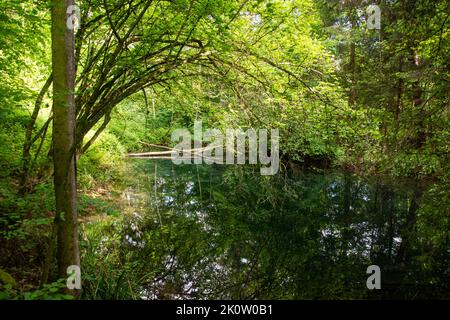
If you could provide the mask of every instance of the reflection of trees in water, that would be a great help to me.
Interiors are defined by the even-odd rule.
[[[149,298],[355,298],[388,297],[393,298],[448,297],[448,288],[445,277],[447,262],[446,252],[448,217],[443,209],[429,204],[436,200],[421,188],[368,181],[353,176],[337,174],[302,174],[268,177],[263,177],[247,167],[175,166],[168,162],[159,162],[156,178],[152,165],[143,167],[142,184],[131,181],[137,196],[136,208],[146,208],[143,220],[139,222],[145,246],[138,248],[127,245],[129,258],[135,265],[133,271],[147,278],[142,283]],[[382,291],[369,291],[366,287],[366,267],[372,264],[380,265],[382,273]],[[434,226],[425,225],[432,220]],[[158,208],[159,219],[154,208]]]

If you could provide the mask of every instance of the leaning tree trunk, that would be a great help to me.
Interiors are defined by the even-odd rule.
[[[74,32],[68,28],[66,24],[68,16],[66,12],[68,7],[73,4],[73,0],[52,0],[52,59],[53,81],[53,151],[54,173],[54,183],[56,203],[57,249],[58,277],[67,277],[66,271],[68,266],[80,264],[78,238],[76,201],[76,165],[74,144],[75,140],[75,113],[74,90],[75,69],[74,56]]]

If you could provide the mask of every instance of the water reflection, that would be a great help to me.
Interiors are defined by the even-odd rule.
[[[130,163],[130,180],[123,199],[135,213],[126,218],[122,246],[127,261],[134,263],[131,272],[141,277],[140,293],[143,298],[198,299],[266,299],[433,298],[449,298],[448,235],[448,196],[437,187],[420,187],[415,183],[389,183],[336,173],[287,173],[274,176],[260,176],[257,169],[244,166],[173,165],[169,160],[137,160]],[[373,264],[379,265],[382,273],[382,290],[368,290],[366,286],[366,268]]]

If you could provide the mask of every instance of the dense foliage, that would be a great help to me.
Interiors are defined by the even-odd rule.
[[[138,265],[127,264],[119,271],[124,254],[134,256],[134,252],[122,252],[120,247],[111,249],[97,275],[96,250],[103,228],[115,228],[117,216],[129,216],[119,201],[127,174],[125,160],[127,153],[152,150],[151,145],[174,146],[169,137],[176,128],[192,128],[195,120],[202,120],[205,128],[279,128],[282,173],[297,165],[318,170],[334,168],[358,173],[408,178],[416,184],[431,186],[430,202],[440,201],[448,212],[448,195],[445,190],[449,180],[450,5],[448,1],[405,0],[376,2],[381,11],[381,30],[367,28],[369,1],[307,0],[282,1],[203,0],[140,1],[130,0],[80,0],[81,24],[75,35],[76,80],[75,84],[77,179],[80,192],[78,206],[82,224],[102,216],[96,228],[83,225],[82,258],[88,271],[85,295],[90,298],[138,298],[140,289],[150,279],[128,279],[128,284],[121,283],[128,267],[138,271],[135,276],[150,276]],[[40,284],[42,268],[53,269],[54,261],[48,262],[46,256],[52,249],[53,219],[55,215],[53,184],[51,33],[50,0],[2,0],[0,7],[0,298],[63,299],[71,297],[60,293],[61,281],[53,274],[51,284]],[[325,222],[320,216],[322,200],[299,197],[303,187],[282,195],[269,184],[257,187],[268,192],[263,197],[277,197],[287,202],[282,218],[295,225],[289,202],[299,198],[308,203],[311,229]],[[179,227],[177,217],[172,217],[167,230],[146,222],[148,242],[153,238],[183,241],[188,237],[182,233],[199,226],[197,221],[183,220]],[[228,216],[212,215],[214,219],[232,219],[233,232],[251,233],[252,225],[241,216],[248,209],[238,200],[222,199],[220,193],[215,195],[216,204],[225,206]],[[425,217],[439,226],[439,240],[434,239],[425,222],[420,225],[420,237],[429,239],[428,247],[448,245],[445,217],[438,216],[432,210]],[[291,236],[289,229],[285,239],[275,239],[266,250],[262,274],[278,271],[290,275],[290,270],[270,270],[271,259],[286,259],[276,255],[278,241],[296,241],[307,234]],[[262,228],[267,224],[273,229],[266,233],[279,232],[267,209],[255,203],[254,217]],[[152,255],[155,269],[163,265],[167,248],[153,247],[138,255]],[[257,281],[246,291],[229,294],[234,297],[267,297]],[[289,297],[317,297],[319,293],[302,294],[293,284]],[[197,239],[196,254],[200,257],[205,249],[203,239]],[[336,297],[343,293],[331,291],[339,287],[330,283],[329,296]],[[279,274],[272,279],[262,279],[280,287]],[[237,188],[239,183],[229,177],[227,188]],[[319,246],[319,238],[311,238],[307,246]],[[410,198],[400,201],[398,206],[412,206]],[[309,261],[310,257],[295,254],[290,258]],[[344,261],[356,269],[361,267],[360,262]],[[285,292],[274,292],[273,297],[285,298]],[[434,259],[433,253],[422,258]],[[197,237],[208,237],[199,231]],[[253,188],[250,182],[245,192]]]

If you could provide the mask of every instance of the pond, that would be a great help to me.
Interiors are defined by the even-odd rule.
[[[169,160],[129,160],[127,181],[122,198],[128,212],[118,233],[120,257],[128,275],[132,275],[138,284],[139,297],[145,299],[391,299],[449,298],[448,194],[445,188],[435,184],[421,185],[413,181],[388,181],[384,178],[367,178],[336,171],[318,172],[287,169],[274,176],[260,176],[258,168],[245,165],[175,165]],[[366,283],[368,276],[367,267],[375,264],[381,269],[381,289],[368,290]]]

